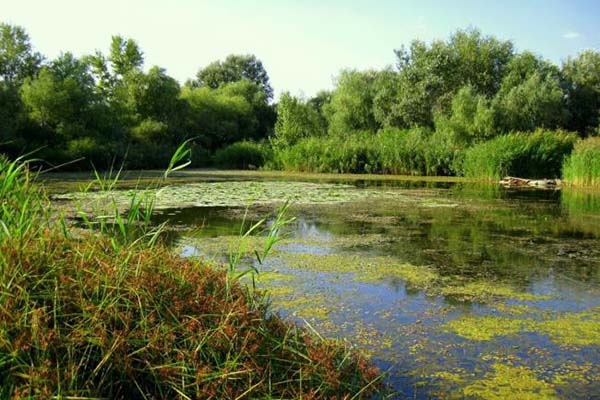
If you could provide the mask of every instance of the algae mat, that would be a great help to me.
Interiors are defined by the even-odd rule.
[[[351,185],[302,182],[289,182],[238,181],[234,182],[208,182],[166,186],[156,190],[125,190],[59,194],[54,196],[54,200],[78,200],[84,203],[110,201],[122,207],[126,207],[130,204],[132,196],[155,196],[155,209],[161,209],[195,207],[241,207],[279,203],[289,201],[297,205],[318,204],[333,204],[372,199],[407,200],[408,198],[396,190],[369,190],[359,189]]]

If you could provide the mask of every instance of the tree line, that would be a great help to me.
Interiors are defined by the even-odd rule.
[[[0,23],[0,151],[14,156],[35,150],[34,156],[52,164],[59,164],[85,158],[78,166],[104,168],[116,162],[124,162],[127,168],[165,167],[173,149],[187,139],[193,139],[195,150],[194,163],[198,166],[208,164],[211,151],[239,140],[260,140],[272,135],[276,116],[274,106],[270,104],[273,95],[268,76],[260,60],[252,55],[232,55],[221,61],[214,62],[199,70],[195,78],[181,85],[162,68],[154,66],[144,72],[144,53],[133,39],[113,35],[108,53],[97,52],[78,58],[68,51],[51,60],[34,51],[29,37],[22,27]]]
[[[396,66],[381,70],[344,70],[340,74],[333,92],[322,92],[309,99],[297,98],[286,92],[280,99],[276,135],[283,143],[292,144],[304,137],[345,134],[362,131],[376,132],[381,129],[425,127],[451,133],[457,141],[466,142],[484,140],[505,133],[517,131],[533,131],[539,128],[577,131],[582,137],[597,133],[600,110],[600,52],[589,50],[566,60],[560,68],[532,52],[516,52],[513,43],[482,34],[479,30],[471,29],[456,32],[447,40],[436,40],[429,44],[416,39],[408,46],[396,50]]]
[[[263,64],[254,55],[232,55],[201,68],[195,77],[181,85],[158,66],[144,70],[144,55],[135,40],[114,35],[107,54],[99,52],[79,58],[68,52],[51,61],[33,50],[30,39],[22,27],[0,24],[0,150],[14,156],[35,149],[38,157],[54,165],[85,157],[80,166],[106,167],[117,160],[129,168],[162,167],[171,150],[186,139],[194,139],[193,166],[203,166],[215,162],[225,166],[244,167],[250,166],[319,171],[464,174],[463,162],[469,149],[510,133],[524,139],[507,140],[503,143],[547,143],[527,137],[537,131],[557,132],[562,150],[565,141],[575,143],[565,131],[582,138],[597,135],[600,112],[600,52],[588,50],[568,59],[558,66],[529,51],[517,52],[513,43],[482,34],[478,29],[459,30],[446,39],[428,43],[418,40],[395,51],[396,65],[379,70],[341,70],[332,89],[306,99],[284,91],[275,105],[272,101],[274,92]],[[402,158],[402,163],[391,162],[389,167],[382,167],[381,157]],[[376,141],[382,149],[366,148]],[[306,165],[307,155],[314,161]]]

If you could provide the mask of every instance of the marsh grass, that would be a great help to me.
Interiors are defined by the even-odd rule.
[[[303,139],[291,147],[274,148],[273,160],[266,167],[291,171],[329,173],[360,173],[422,175],[453,175],[455,160],[459,155],[459,150],[447,137],[424,128],[415,128],[407,130],[388,128],[375,134],[368,132],[353,133],[346,136],[332,136],[327,138],[315,137]]]
[[[565,160],[563,167],[563,177],[568,183],[576,186],[600,188],[600,137],[590,137],[576,144],[573,152],[569,158]]]
[[[79,211],[86,230],[76,230],[66,218],[50,211],[48,198],[36,184],[25,160],[0,161],[0,398],[156,399],[253,398],[368,398],[380,376],[374,366],[343,342],[326,340],[312,332],[288,323],[272,313],[263,295],[242,285],[230,274],[237,268],[212,268],[198,260],[180,258],[160,242],[161,227],[152,227],[149,218],[153,205],[153,198],[133,196],[128,211],[119,211],[108,204],[91,211]],[[272,224],[261,257],[267,255],[277,239],[277,227],[286,221],[283,216],[279,223]],[[186,153],[184,149],[170,165],[165,177],[185,163]],[[110,191],[114,186],[99,175],[96,184]]]
[[[576,136],[567,132],[538,130],[533,133],[510,133],[476,145],[467,150],[465,154],[462,169],[466,177],[498,180],[505,176],[514,176],[526,178],[556,178],[561,176],[561,169],[564,158],[570,154],[576,141]]]
[[[271,149],[269,145],[265,143],[258,143],[250,141],[239,141],[216,151],[213,158],[214,164],[222,168],[247,169],[256,169],[261,167],[271,159]]]

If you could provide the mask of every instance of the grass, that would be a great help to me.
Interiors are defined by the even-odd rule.
[[[576,144],[573,152],[569,158],[565,160],[563,167],[563,177],[568,183],[576,186],[600,188],[600,137],[590,137]]]
[[[423,128],[414,128],[409,130],[387,129],[376,134],[365,132],[350,134],[346,136],[312,137],[304,139],[289,147],[275,147],[272,161],[266,166],[276,169],[291,171],[326,173],[349,173],[423,175],[454,175],[453,165],[458,154],[458,149],[441,134],[432,132]]]
[[[213,159],[215,165],[223,168],[240,169],[256,169],[263,166],[271,157],[271,150],[268,144],[252,142],[253,141],[240,141],[232,144],[216,151]]]
[[[74,229],[66,218],[50,211],[48,198],[36,183],[24,160],[0,161],[0,398],[51,398],[178,399],[223,398],[361,398],[369,396],[379,376],[376,368],[344,342],[326,340],[312,332],[288,323],[271,312],[265,295],[239,283],[232,275],[240,275],[234,268],[212,268],[199,261],[179,257],[160,242],[161,229],[150,225],[148,216],[152,209],[152,198],[132,198],[128,211],[118,212],[112,209],[79,212],[87,230]],[[264,249],[266,254],[276,238],[270,237]],[[177,168],[174,162],[166,175]]]
[[[466,177],[497,180],[505,176],[514,176],[526,178],[556,178],[561,176],[561,169],[564,158],[570,154],[576,141],[576,135],[558,131],[547,131],[539,130],[533,133],[513,133],[500,136],[472,147],[466,151],[462,169]]]

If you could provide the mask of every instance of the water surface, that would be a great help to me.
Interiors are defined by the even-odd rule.
[[[235,249],[242,222],[249,224],[272,212],[285,200],[291,197],[294,222],[286,228],[285,237],[262,266],[251,257],[254,249],[260,250],[265,238],[253,237],[248,240],[246,264],[252,263],[261,270],[257,285],[270,291],[275,311],[310,327],[324,336],[347,339],[369,355],[387,373],[386,380],[397,396],[417,399],[440,398],[471,398],[588,399],[600,394],[600,195],[569,190],[507,190],[496,186],[464,183],[352,179],[305,183],[293,181],[236,177],[215,183],[178,183],[165,191],[154,218],[156,223],[170,221],[170,238],[183,255],[225,260],[228,252]]]

